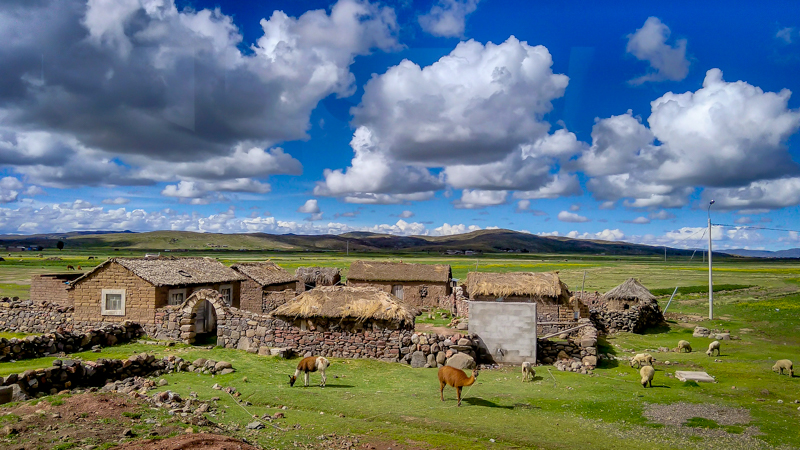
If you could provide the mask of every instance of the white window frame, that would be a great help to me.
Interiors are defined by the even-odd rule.
[[[126,312],[126,289],[102,289],[101,296],[101,315],[108,316],[125,316]],[[110,310],[106,308],[106,297],[109,295],[121,295],[121,309],[115,310]]]
[[[170,289],[168,292],[168,299],[167,305],[172,306],[176,306],[181,304],[186,301],[187,295],[187,290],[188,289],[185,288],[181,289]],[[175,304],[171,303],[173,294],[183,294],[183,299],[181,303]]]
[[[232,300],[233,302],[233,285],[231,284],[226,284],[224,285],[220,285],[219,290],[220,295],[223,297],[223,301],[225,305],[229,307],[233,305]],[[222,292],[223,290],[224,289],[229,289],[230,293],[230,297],[226,301]]]

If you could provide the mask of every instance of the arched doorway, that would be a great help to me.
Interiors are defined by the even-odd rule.
[[[218,291],[210,289],[202,289],[192,293],[186,301],[183,308],[184,314],[184,319],[191,319],[181,323],[190,322],[181,326],[185,333],[185,342],[191,344],[215,344],[220,332],[219,326],[224,324],[225,312],[225,306],[222,297]]]

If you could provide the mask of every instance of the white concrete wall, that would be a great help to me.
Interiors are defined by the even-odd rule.
[[[535,303],[477,302],[470,302],[469,332],[478,335],[486,353],[490,354],[497,363],[520,364],[525,361],[536,362],[537,356],[537,316]]]

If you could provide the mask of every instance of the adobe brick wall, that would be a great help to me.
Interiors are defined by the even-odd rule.
[[[348,280],[347,285],[355,287],[373,287],[391,294],[393,285],[403,285],[403,299],[404,303],[414,308],[421,309],[439,308],[440,298],[450,295],[450,287],[448,283],[412,282],[389,282]],[[423,297],[422,295],[423,291],[427,294]]]
[[[251,279],[247,278],[246,280],[241,282],[240,299],[240,309],[253,312],[262,312],[262,288],[260,284]]]
[[[280,306],[291,300],[296,296],[296,292],[292,289],[288,289],[281,291],[265,291],[263,294],[262,313],[270,313]]]
[[[75,273],[73,274],[51,274],[33,275],[31,278],[30,299],[34,302],[48,302],[57,304],[63,306],[72,306],[68,293],[66,281],[74,280],[83,274]]]
[[[154,323],[156,304],[166,304],[166,293],[158,292],[156,287],[136,275],[116,262],[113,262],[95,272],[72,288],[69,292],[75,308],[74,318],[75,322],[104,323],[119,323],[128,320],[144,325]],[[125,289],[125,316],[102,316],[101,311],[101,297],[103,289]]]

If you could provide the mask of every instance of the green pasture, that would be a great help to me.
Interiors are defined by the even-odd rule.
[[[478,258],[403,255],[384,259],[451,264],[456,278],[464,278],[469,270],[494,271],[533,271],[556,270],[572,290],[579,290],[586,272],[586,290],[603,292],[633,276],[660,295],[662,309],[676,285],[679,289],[669,308],[667,326],[641,335],[622,333],[602,339],[599,351],[624,358],[647,350],[657,358],[653,388],[641,388],[638,371],[629,367],[627,361],[606,360],[591,376],[556,371],[550,366],[537,367],[535,381],[523,383],[517,366],[482,371],[475,386],[464,389],[463,407],[455,408],[455,389],[445,389],[445,402],[440,402],[436,369],[412,369],[407,366],[376,361],[332,359],[326,388],[318,388],[319,376],[312,373],[312,387],[289,387],[287,381],[298,361],[259,356],[236,350],[128,344],[72,356],[90,359],[127,356],[147,350],[158,355],[176,354],[190,360],[201,357],[232,362],[237,372],[223,377],[185,373],[165,375],[170,388],[185,396],[195,391],[202,400],[217,396],[219,414],[210,420],[240,426],[240,435],[267,448],[293,448],[295,444],[314,444],[322,434],[353,434],[376,440],[392,440],[425,448],[573,448],[582,447],[626,449],[655,448],[800,448],[800,403],[800,377],[779,376],[770,370],[776,359],[788,358],[800,365],[800,264],[783,261],[753,261],[721,260],[715,263],[715,320],[708,321],[707,268],[702,261],[677,260],[659,261],[653,258],[584,258],[559,255],[492,255]],[[679,403],[745,409],[751,417],[747,423],[725,424],[703,416],[690,414],[682,418],[683,425],[664,425],[647,419],[646,410]],[[289,271],[304,264],[345,268],[357,257],[340,254],[272,254],[208,252],[226,263],[270,258]],[[32,273],[59,268],[58,264],[35,263],[35,258],[7,259],[0,268],[0,283],[21,283]],[[728,330],[739,339],[723,342],[721,357],[704,354],[710,339],[691,337],[695,325]],[[245,434],[244,425],[252,421],[252,415],[274,414],[283,405],[286,418],[275,422],[282,430],[269,426],[253,434]],[[717,384],[682,383],[672,376],[676,370],[702,370],[717,378]],[[0,364],[0,375],[51,365],[53,357]],[[211,389],[215,383],[236,388],[250,405],[243,407],[222,391]],[[657,352],[659,347],[674,348],[680,338],[690,341],[695,351],[687,354]],[[89,253],[66,256],[59,264],[85,263]],[[430,320],[425,313],[419,322],[441,326],[450,321],[437,314]],[[6,295],[5,284],[0,284],[0,296]]]

